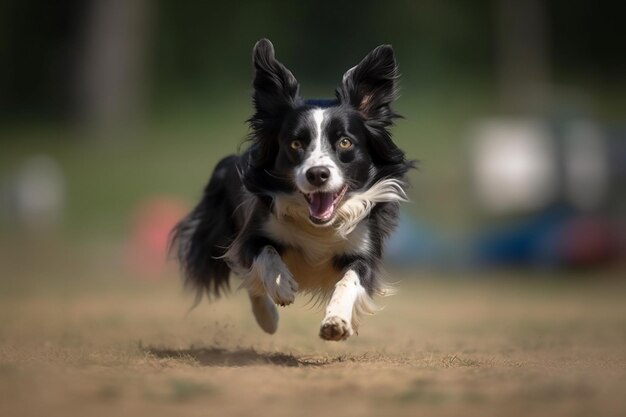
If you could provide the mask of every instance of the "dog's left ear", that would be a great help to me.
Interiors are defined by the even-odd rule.
[[[374,49],[356,66],[344,73],[342,85],[335,92],[340,103],[349,104],[360,112],[371,135],[370,142],[375,162],[400,176],[413,166],[412,162],[406,160],[403,151],[393,143],[388,127],[393,124],[393,119],[400,117],[391,107],[392,102],[397,98],[397,82],[399,75],[393,49],[390,45],[381,45]]]
[[[350,104],[359,111],[365,120],[381,127],[385,127],[391,124],[393,119],[399,116],[389,107],[398,95],[396,86],[399,75],[393,49],[390,45],[380,45],[372,51],[356,66],[344,73],[342,84],[336,91],[337,98],[342,103]]]

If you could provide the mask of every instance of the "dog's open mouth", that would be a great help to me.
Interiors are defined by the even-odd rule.
[[[311,222],[318,224],[325,224],[332,220],[334,216],[336,208],[344,196],[347,190],[347,185],[344,185],[341,190],[334,192],[316,192],[307,194],[303,194],[309,206],[309,215]]]

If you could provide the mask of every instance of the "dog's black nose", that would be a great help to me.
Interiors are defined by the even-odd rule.
[[[330,170],[323,166],[317,166],[311,168],[306,171],[306,177],[309,182],[310,183],[315,186],[321,186],[329,180],[330,174]]]

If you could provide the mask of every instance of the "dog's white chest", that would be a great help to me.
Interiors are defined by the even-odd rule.
[[[351,233],[344,237],[339,234],[331,227],[322,228],[314,226],[304,219],[281,217],[271,215],[264,225],[264,230],[274,239],[286,247],[282,255],[283,260],[302,289],[307,290],[319,290],[331,289],[341,277],[342,271],[336,269],[333,265],[333,258],[340,255],[366,253],[370,247],[369,229],[364,222],[356,227]]]

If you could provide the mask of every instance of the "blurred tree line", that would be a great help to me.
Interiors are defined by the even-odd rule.
[[[457,0],[387,1],[245,1],[237,2],[142,0],[58,0],[54,1],[6,0],[0,4],[0,122],[13,122],[22,120],[75,121],[103,118],[119,118],[139,107],[149,112],[175,99],[214,101],[233,88],[248,87],[251,75],[250,50],[257,38],[268,37],[274,41],[280,59],[287,63],[305,87],[305,95],[328,95],[348,66],[355,64],[370,48],[382,43],[392,43],[397,51],[406,83],[419,87],[442,85],[453,79],[468,82],[496,79],[525,65],[537,67],[521,74],[536,72],[553,82],[585,82],[623,86],[626,60],[623,50],[623,3],[586,0],[521,1],[511,0],[470,1]]]

